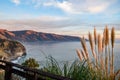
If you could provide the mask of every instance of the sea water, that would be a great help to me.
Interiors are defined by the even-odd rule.
[[[74,42],[76,41],[70,42],[60,42],[50,41],[48,42],[24,42],[23,44],[26,48],[27,52],[26,59],[30,58],[34,58],[41,64],[39,65],[43,65],[44,62],[45,64],[46,56],[52,55],[50,56],[54,57],[58,62],[70,61],[68,62],[73,61],[77,59],[78,59],[77,52],[76,54],[76,49],[81,49],[82,47],[80,42],[78,41]],[[114,64],[115,66],[116,71],[118,69],[120,69],[120,42],[118,39],[115,43],[114,54],[115,60],[115,64]],[[87,42],[87,46],[90,57],[93,58],[91,52],[89,44],[89,42]]]

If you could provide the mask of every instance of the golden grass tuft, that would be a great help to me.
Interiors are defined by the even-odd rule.
[[[89,56],[86,44],[84,37],[81,39],[81,43],[85,53],[88,60],[89,60]]]
[[[105,37],[106,39],[105,33],[105,29],[103,33],[102,44],[102,53],[104,51],[105,43]]]
[[[91,50],[94,50],[94,46],[91,33],[90,34],[90,31],[88,35],[91,48]]]
[[[89,36],[89,42],[90,44],[93,57],[96,59],[96,55],[94,51],[94,45],[92,35],[89,31],[88,38]]]
[[[102,39],[100,34],[98,34],[98,52],[101,53],[102,51]]]
[[[94,40],[96,46],[97,44],[97,34],[95,26],[94,28]]]
[[[109,45],[109,30],[107,26],[106,25],[105,32],[105,44],[106,46]]]
[[[115,36],[115,31],[114,26],[111,31],[111,42],[112,48],[114,48]]]
[[[82,61],[82,57],[83,57],[80,51],[77,49],[76,51],[78,56],[80,60],[81,61]]]
[[[112,78],[113,80],[114,78],[114,76],[112,76],[114,73],[114,52],[113,51],[115,39],[115,31],[114,26],[111,31],[111,39],[112,51],[111,61],[110,66],[110,74]]]
[[[83,50],[81,50],[82,55],[85,60],[87,60],[86,54],[85,54]]]

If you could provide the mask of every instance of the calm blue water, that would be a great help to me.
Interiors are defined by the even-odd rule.
[[[40,62],[44,62],[46,60],[45,55],[51,55],[58,61],[75,61],[73,60],[78,59],[78,57],[76,53],[76,49],[81,49],[81,43],[79,42],[31,42],[27,43],[23,43],[27,50],[27,54],[26,58],[28,59],[29,58],[34,58],[38,61]],[[115,46],[114,52],[115,54],[115,67],[116,69],[120,69],[120,41],[116,41]],[[88,51],[90,52],[90,47],[88,41],[87,43],[88,47]],[[91,57],[92,59],[92,56],[90,53]]]

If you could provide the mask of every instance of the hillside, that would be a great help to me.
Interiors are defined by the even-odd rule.
[[[30,30],[16,31],[10,31],[2,29],[0,29],[0,39],[8,39],[12,40],[25,41],[80,41],[80,38],[78,37],[72,36],[60,35],[48,33],[38,32]]]

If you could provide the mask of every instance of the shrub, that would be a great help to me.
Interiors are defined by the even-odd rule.
[[[39,66],[38,62],[33,58],[31,58],[27,59],[24,63],[23,61],[22,65],[32,68],[38,68]]]

